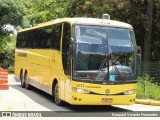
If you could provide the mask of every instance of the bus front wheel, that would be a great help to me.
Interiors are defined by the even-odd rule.
[[[64,102],[59,98],[59,90],[58,83],[56,83],[56,85],[54,87],[54,99],[55,103],[59,106],[63,105]]]

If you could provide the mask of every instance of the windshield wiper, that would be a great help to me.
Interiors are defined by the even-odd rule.
[[[107,59],[104,59],[101,64],[97,72],[95,79],[92,80],[92,82],[93,82],[99,79],[100,80],[102,80],[105,76],[105,69],[103,69],[107,61]]]
[[[106,49],[107,53],[105,53],[106,58],[103,60],[97,72],[97,74],[94,80],[92,81],[99,79],[104,81],[104,83],[106,83],[105,79],[105,75],[107,74],[107,80],[109,81],[109,61],[110,57],[109,59],[110,55],[111,51],[112,52],[108,42],[108,36],[106,31],[106,39],[103,40],[103,44],[107,46],[104,47],[107,47],[107,51]],[[105,74],[106,69],[103,69],[103,66],[107,63],[108,64],[107,67],[107,73],[106,72]]]
[[[112,59],[112,65],[114,68],[117,74],[119,75],[123,82],[124,82],[124,79],[121,74],[116,65],[117,65],[116,62],[118,61],[119,57],[114,61]]]

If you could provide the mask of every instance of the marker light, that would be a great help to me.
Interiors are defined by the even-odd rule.
[[[84,89],[73,87],[72,90],[78,93],[87,94],[91,93],[90,92],[90,91]]]

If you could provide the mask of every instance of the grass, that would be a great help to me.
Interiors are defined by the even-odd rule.
[[[144,75],[140,77],[139,76],[138,83],[137,94],[137,98],[142,98],[140,99],[144,98],[148,98],[151,99],[160,100],[160,86],[156,83],[153,82],[153,78],[152,78],[148,75]]]

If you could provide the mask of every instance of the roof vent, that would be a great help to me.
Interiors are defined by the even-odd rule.
[[[108,14],[103,14],[103,20],[110,20],[110,15]]]

